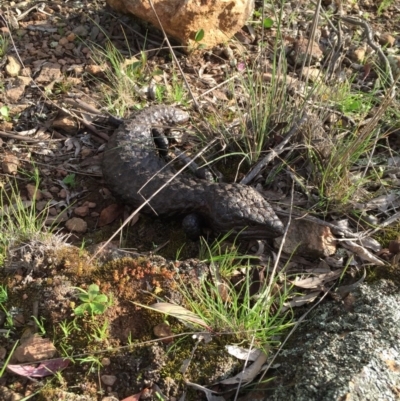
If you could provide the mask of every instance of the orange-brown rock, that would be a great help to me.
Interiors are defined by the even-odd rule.
[[[204,37],[201,41],[200,44],[210,47],[228,40],[243,27],[253,11],[255,0],[153,0],[155,9],[163,27],[167,34],[177,39],[190,50],[195,43],[195,35],[200,29],[204,30]],[[151,23],[159,29],[159,23],[149,1],[133,0],[106,0],[111,7],[120,12],[133,15]]]

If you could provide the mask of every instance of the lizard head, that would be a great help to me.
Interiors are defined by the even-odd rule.
[[[283,224],[267,201],[262,196],[258,191],[251,187],[239,184],[213,184],[208,198],[209,218],[209,224],[214,231],[224,233],[232,232],[233,235],[239,235],[241,239],[247,240],[273,238],[283,235],[284,229]]]

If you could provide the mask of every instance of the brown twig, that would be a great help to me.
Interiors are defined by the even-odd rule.
[[[359,19],[350,17],[340,16],[340,20],[346,23],[353,25],[359,26],[363,28],[365,36],[370,47],[375,50],[378,56],[385,68],[385,71],[388,75],[389,87],[390,85],[393,92],[392,96],[394,97],[395,93],[394,79],[389,61],[379,45],[374,42],[372,30],[368,23]]]
[[[60,141],[65,139],[52,139],[54,138],[47,139],[43,139],[31,138],[21,135],[19,135],[15,133],[10,133],[0,130],[0,136],[8,138],[13,139],[24,141],[30,143],[35,143],[49,141]]]

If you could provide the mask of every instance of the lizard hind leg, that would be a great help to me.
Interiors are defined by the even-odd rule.
[[[202,233],[202,224],[201,219],[199,215],[195,213],[191,213],[191,214],[186,215],[182,222],[182,227],[187,237],[192,240],[198,240]]]

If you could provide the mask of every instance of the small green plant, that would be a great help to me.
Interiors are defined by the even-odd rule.
[[[72,174],[68,174],[63,180],[63,183],[67,185],[71,188],[75,188],[76,186],[76,176],[73,172]]]
[[[289,290],[284,287],[280,292],[273,294],[266,280],[262,283],[255,283],[252,277],[252,271],[255,267],[250,264],[254,257],[247,255],[240,255],[234,243],[226,244],[227,235],[215,241],[209,246],[205,240],[201,241],[200,254],[201,260],[205,260],[209,263],[212,280],[206,279],[201,280],[200,286],[194,285],[187,286],[182,283],[183,294],[190,309],[198,315],[211,327],[218,332],[233,332],[241,339],[249,339],[253,336],[260,347],[271,341],[272,337],[284,330],[290,325],[289,314],[281,314],[280,312],[287,298]],[[246,273],[240,284],[232,285],[229,278],[240,269]],[[254,285],[260,285],[257,294],[251,294],[250,288]],[[278,280],[274,279],[274,283]]]
[[[202,247],[204,254],[202,259],[209,262],[211,277],[204,275],[199,282],[186,282],[180,279],[176,285],[184,299],[183,306],[163,302],[159,302],[150,306],[138,305],[176,318],[189,324],[211,331],[220,335],[232,335],[235,341],[251,342],[254,337],[256,346],[260,348],[269,343],[275,343],[274,338],[288,328],[291,324],[290,311],[283,313],[285,303],[290,290],[283,285],[269,286],[270,279],[262,282],[255,282],[253,278],[253,271],[255,267],[250,265],[248,256],[241,256],[234,250],[225,250],[221,240],[215,242],[210,248],[204,240]],[[229,279],[234,271],[240,270],[244,272],[244,277],[234,285]],[[252,290],[255,284],[259,289],[255,295]],[[272,283],[276,284],[278,280],[275,278]]]
[[[76,325],[75,319],[69,322],[68,322],[65,320],[60,323],[59,326],[63,334],[63,339],[66,340],[71,337],[71,335],[74,331],[78,331],[82,330]]]
[[[206,45],[200,42],[204,39],[205,33],[204,29],[200,29],[195,33],[194,40],[195,44],[192,48],[191,50],[200,50],[206,48]]]
[[[91,337],[97,342],[103,342],[107,339],[109,327],[109,323],[108,321],[104,321],[102,325],[93,324],[93,331]]]
[[[238,84],[240,88],[240,96],[234,96],[237,112],[233,117],[239,121],[238,131],[233,138],[229,130],[219,129],[221,135],[231,149],[234,143],[236,154],[240,155],[247,165],[253,165],[265,151],[268,143],[269,143],[279,121],[289,121],[288,128],[290,128],[290,123],[296,119],[299,113],[299,107],[291,107],[288,91],[290,84],[287,80],[287,73],[286,56],[276,43],[276,52],[271,68],[273,72],[266,74],[260,73],[260,59],[250,63],[244,61],[238,62],[238,78],[229,82],[231,93],[236,93]],[[225,126],[220,122],[226,120],[230,116],[215,114],[216,126],[210,129],[215,130],[220,126]],[[265,82],[267,74],[270,82]]]
[[[364,115],[369,112],[373,106],[375,95],[368,93],[354,92],[351,87],[351,81],[349,81],[337,86],[335,93],[331,93],[332,99],[337,105],[340,110],[344,113],[348,115],[353,114],[360,114]]]
[[[35,196],[38,189],[40,182],[40,174],[39,170],[35,165],[34,168],[30,170],[26,170],[24,169],[20,171],[21,175],[22,175],[35,185]]]
[[[42,317],[41,316],[40,320],[34,316],[32,316],[33,319],[39,331],[40,335],[44,336],[46,334],[46,330],[44,324],[45,319]]]
[[[65,320],[61,322],[58,326],[61,329],[62,335],[57,346],[61,348],[63,357],[67,358],[73,361],[73,355],[75,349],[70,342],[74,333],[79,333],[82,329],[78,325],[75,318],[72,321],[68,322]],[[54,331],[57,332],[57,330]]]
[[[110,40],[103,49],[93,43],[92,48],[95,62],[103,68],[108,83],[102,83],[100,87],[102,91],[110,112],[115,115],[124,116],[126,111],[130,109],[132,104],[136,103],[137,97],[142,98],[147,93],[146,91],[153,76],[159,74],[159,70],[150,71],[148,66],[147,53],[143,51],[136,56],[131,56],[126,59]]]
[[[165,86],[158,85],[156,88],[155,96],[158,103],[162,103],[164,101],[165,93],[166,95],[166,90]]]
[[[76,361],[78,361],[82,364],[89,363],[90,365],[89,371],[93,373],[100,370],[103,366],[100,359],[94,356],[91,356],[91,355],[84,358],[77,358]]]
[[[379,118],[370,118],[371,124],[367,127],[355,127],[353,132],[349,132],[347,128],[342,126],[342,121],[331,125],[328,138],[341,138],[340,140],[334,139],[329,141],[329,157],[316,151],[312,141],[308,144],[307,153],[307,161],[314,166],[307,182],[308,187],[316,188],[318,192],[318,207],[326,210],[334,207],[336,209],[345,207],[354,194],[364,185],[371,185],[371,182],[380,182],[379,171],[375,169],[364,170],[367,174],[354,175],[349,171],[363,159],[372,157],[370,152],[374,150],[379,140],[384,138],[385,132],[379,125]],[[374,92],[368,93],[357,92],[352,89],[351,82],[345,82],[335,88],[334,92],[330,93],[330,99],[346,116],[350,116],[357,121],[362,121],[370,117],[372,109],[375,115],[389,113],[390,102],[383,101],[380,106],[376,107],[376,96]],[[317,132],[316,124],[308,127],[309,132]],[[323,113],[319,118],[324,120]]]
[[[73,85],[73,84],[65,79],[64,79],[59,82],[55,83],[54,86],[52,93],[57,94],[65,94],[69,92],[72,89]]]
[[[379,16],[389,8],[394,2],[394,0],[382,0],[378,8],[377,12]]]
[[[164,401],[165,399],[165,398],[162,394],[157,391],[156,390],[155,395],[156,399],[159,401]]]
[[[86,243],[85,239],[82,239],[82,242],[80,247],[79,248],[79,257],[83,257],[83,256],[85,252]]]
[[[207,324],[213,332],[220,334],[229,334],[235,336],[239,341],[244,340],[250,342],[254,335],[256,347],[261,347],[269,343],[274,343],[274,338],[288,328],[291,324],[290,312],[280,313],[288,296],[288,290],[284,289],[281,293],[273,294],[267,284],[258,283],[260,287],[257,296],[252,295],[251,286],[255,283],[252,279],[252,270],[249,264],[245,271],[245,276],[239,285],[234,286],[228,280],[220,281],[214,276],[213,280],[202,279],[200,285],[179,283],[182,294],[189,309]],[[212,264],[209,268],[215,271],[219,268]]]
[[[91,284],[88,289],[88,291],[78,287],[74,287],[81,293],[77,296],[83,303],[74,309],[75,315],[80,316],[85,315],[83,314],[88,313],[92,316],[96,314],[103,314],[106,310],[112,303],[105,294],[101,294],[98,284]]]
[[[12,349],[4,363],[0,370],[0,377],[1,379],[11,359],[14,352],[18,345],[19,341],[16,341]]]
[[[34,202],[27,202],[22,200],[18,190],[17,184],[11,183],[7,192],[2,186],[0,189],[0,263],[4,263],[9,247],[13,246],[21,242],[33,240],[45,242],[57,238],[52,236],[52,230],[47,228],[45,224],[48,208],[44,208],[39,214],[37,211]],[[35,189],[34,193],[38,190],[39,184],[39,174],[36,167],[33,172],[29,173],[29,177],[34,183]]]
[[[66,381],[63,376],[61,371],[58,371],[54,372],[53,380],[57,383],[60,388],[65,388],[67,385]]]
[[[155,93],[156,100],[160,103],[166,103],[164,102],[172,103],[176,103],[184,105],[187,105],[187,92],[184,84],[182,80],[173,72],[170,82],[167,86],[157,85]]]
[[[144,51],[140,52],[140,58],[136,61],[132,62],[128,62],[124,61],[120,67],[121,68],[125,69],[125,75],[132,80],[137,80],[141,78],[142,77],[148,61],[147,59],[147,55]]]
[[[273,19],[268,17],[266,17],[265,19],[264,17],[263,23],[263,27],[268,29],[272,27],[274,23]]]
[[[5,285],[0,285],[0,307],[3,311],[5,313],[6,319],[6,327],[10,328],[14,326],[13,320],[11,315],[4,305],[7,302],[8,298],[8,294],[7,287],[3,286]]]
[[[177,249],[175,259],[176,260],[178,261],[184,248],[186,245],[185,243],[183,244]]]
[[[253,260],[257,260],[257,257],[249,255],[240,255],[237,247],[235,244],[236,240],[232,243],[226,241],[230,238],[230,233],[228,233],[215,240],[210,245],[204,238],[200,238],[199,260],[218,265],[219,274],[223,277],[230,277],[240,264],[246,264]]]
[[[0,108],[0,117],[4,120],[6,121],[10,121],[9,108],[8,106],[4,105],[1,107]]]
[[[130,331],[128,337],[127,341],[128,345],[132,346],[133,344],[132,334]]]
[[[353,94],[348,97],[344,99],[341,105],[341,111],[345,113],[357,113],[364,112],[367,105],[366,105],[362,95],[359,95]]]
[[[0,58],[4,57],[7,54],[9,46],[9,39],[4,36],[0,34]]]
[[[170,99],[167,99],[170,101],[176,103],[184,103],[186,91],[183,82],[174,74],[172,77],[171,86],[171,90],[169,91],[170,95]]]

